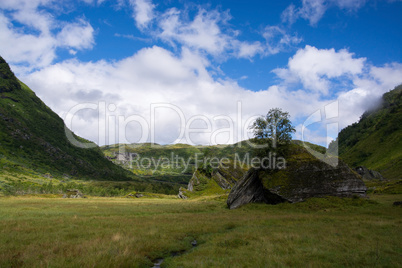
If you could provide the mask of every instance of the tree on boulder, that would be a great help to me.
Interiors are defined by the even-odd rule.
[[[266,116],[257,118],[250,128],[253,130],[254,138],[254,142],[256,146],[256,150],[255,152],[257,156],[262,157],[268,156],[269,152],[278,154],[279,155],[285,155],[288,147],[292,139],[291,134],[295,132],[295,129],[290,120],[290,116],[288,112],[284,112],[279,108],[270,109]]]

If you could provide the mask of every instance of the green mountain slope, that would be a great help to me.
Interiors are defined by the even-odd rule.
[[[379,171],[386,179],[401,179],[402,171],[402,84],[391,91],[383,95],[382,102],[379,108],[364,113],[358,123],[349,126],[342,130],[338,136],[339,156],[348,164],[352,167],[363,165],[370,169]],[[334,152],[334,144],[330,144],[329,150]]]
[[[106,159],[99,148],[85,149],[73,146],[66,137],[64,121],[49,108],[36,96],[34,92],[16,78],[5,61],[0,56],[0,171],[11,173],[29,173],[44,174],[49,173],[53,176],[66,176],[83,179],[104,180],[131,180],[132,174]],[[85,141],[83,139],[75,136],[77,140]]]
[[[115,163],[131,171],[136,175],[163,181],[180,182],[178,183],[187,184],[193,174],[195,167],[201,163],[206,159],[214,159],[218,161],[224,158],[241,161],[245,161],[253,157],[253,151],[251,145],[246,142],[240,142],[235,144],[229,145],[199,146],[195,146],[184,144],[163,145],[147,143],[141,144],[130,144],[132,145],[122,144],[111,145],[100,147],[104,154]]]
[[[149,180],[179,183],[185,186],[189,182],[197,168],[203,165],[204,161],[211,161],[217,163],[222,160],[226,159],[243,163],[249,163],[253,157],[255,157],[252,143],[245,141],[229,145],[195,146],[185,144],[163,145],[147,143],[141,144],[130,144],[132,145],[122,144],[110,145],[101,147],[102,152],[115,163],[129,170],[135,174]],[[309,146],[325,154],[325,148],[320,146],[308,143]],[[295,140],[291,143],[302,145],[301,141]]]

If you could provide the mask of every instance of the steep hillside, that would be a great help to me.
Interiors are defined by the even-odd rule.
[[[383,95],[381,105],[375,110],[365,112],[361,117],[359,122],[347,127],[340,132],[338,136],[339,156],[348,164],[352,167],[364,166],[370,169],[379,171],[386,179],[402,179],[402,84],[391,91]],[[330,144],[329,150],[334,151],[334,144]]]
[[[49,108],[36,96],[34,92],[16,78],[5,61],[0,56],[0,171],[10,173],[45,174],[55,176],[60,176],[96,180],[131,180],[132,174],[107,160],[98,147],[90,149],[84,149],[73,146],[66,137],[64,121]],[[79,141],[84,139],[75,136]]]

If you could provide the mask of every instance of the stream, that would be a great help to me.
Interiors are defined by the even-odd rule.
[[[158,258],[154,260],[153,259],[154,265],[152,268],[160,268],[162,263],[164,262],[164,258]],[[187,252],[189,250],[184,250],[180,251],[172,252],[170,253],[171,257],[174,257],[179,256]],[[195,240],[194,239],[191,243],[191,244],[193,247],[193,248],[197,246],[197,241]]]

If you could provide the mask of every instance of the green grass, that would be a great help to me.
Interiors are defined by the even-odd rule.
[[[3,170],[0,174],[0,196],[2,196],[36,194],[64,194],[67,189],[78,189],[85,195],[106,197],[119,196],[124,196],[133,192],[144,192],[174,195],[178,193],[180,185],[171,183],[152,181],[154,182],[134,181],[94,181],[96,180],[87,181],[79,180],[67,177],[51,177],[50,174],[45,174],[41,175],[37,174],[22,173],[8,172]]]
[[[366,181],[365,183],[368,188],[368,192],[370,193],[381,194],[402,194],[402,180],[394,181],[378,181],[372,180],[374,181]]]
[[[114,198],[62,199],[53,196],[35,197],[0,197],[0,267],[151,267],[154,259],[164,257],[164,267],[274,267],[278,266],[307,267],[343,267],[347,266],[400,267],[402,250],[401,208],[392,206],[393,201],[402,200],[402,195],[372,195],[371,200],[330,198],[322,199],[312,199],[304,203],[276,205],[250,204],[236,210],[227,210],[224,198],[205,197],[193,200],[181,200],[163,197],[130,199],[126,198]],[[184,251],[182,255],[171,257],[171,253]],[[199,246],[192,248],[191,243],[195,238]]]

